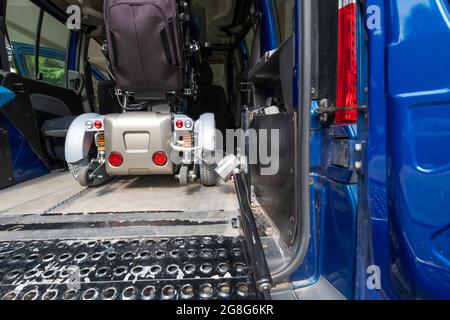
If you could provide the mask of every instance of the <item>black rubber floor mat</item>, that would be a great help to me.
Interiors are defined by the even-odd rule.
[[[255,288],[245,252],[243,238],[226,238],[214,236],[202,236],[204,237],[101,240],[28,241],[0,242],[0,300],[72,300],[76,299],[87,300],[108,300],[207,299],[254,299],[259,297],[255,294]]]

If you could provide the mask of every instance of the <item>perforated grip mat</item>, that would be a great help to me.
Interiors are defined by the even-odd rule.
[[[248,259],[244,251],[245,245],[242,237],[228,238],[212,236],[200,237],[104,240],[42,241],[16,241],[0,242],[0,298],[4,300],[148,300],[192,299],[258,299],[248,264]]]

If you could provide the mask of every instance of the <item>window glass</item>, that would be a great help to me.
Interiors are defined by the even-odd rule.
[[[35,56],[35,49],[40,11],[40,8],[28,0],[7,1],[6,22],[9,38],[8,52],[12,71],[19,73],[26,78],[36,79]],[[60,22],[45,12],[43,18],[41,32],[39,54],[39,75],[37,79],[61,86],[66,86],[66,55],[70,31]]]
[[[43,19],[40,42],[39,55],[39,79],[57,85],[66,86],[66,55],[70,33],[66,26],[47,13],[45,13]]]
[[[283,42],[290,36],[295,32],[295,0],[276,0],[277,11],[278,15],[278,19],[280,34],[281,43]]]
[[[30,64],[27,55],[34,55],[37,30],[40,9],[28,0],[17,0],[13,1],[7,1],[6,18],[6,23],[9,37],[8,52],[11,65],[11,71],[18,73],[26,77],[34,78],[34,62]]]

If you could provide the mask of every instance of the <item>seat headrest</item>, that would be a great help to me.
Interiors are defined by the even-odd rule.
[[[206,63],[203,63],[197,66],[197,71],[199,75],[199,84],[202,85],[212,85],[213,81],[213,73],[212,69],[210,65]]]

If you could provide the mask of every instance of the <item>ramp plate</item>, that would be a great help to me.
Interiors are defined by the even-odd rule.
[[[245,252],[245,244],[242,237],[199,236],[195,237],[84,240],[0,241],[0,299],[5,300],[158,300],[182,299],[230,299],[234,300],[259,298],[255,293],[255,288]]]

